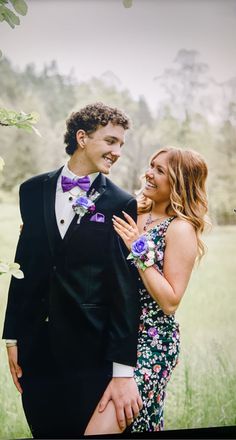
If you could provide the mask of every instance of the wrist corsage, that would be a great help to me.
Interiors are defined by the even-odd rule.
[[[134,265],[138,268],[142,269],[144,271],[155,263],[155,245],[153,241],[152,240],[148,240],[146,236],[142,234],[137,240],[133,242],[131,247],[131,251],[127,258],[127,260],[133,260]]]

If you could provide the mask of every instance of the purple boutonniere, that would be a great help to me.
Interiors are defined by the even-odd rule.
[[[81,196],[76,199],[72,206],[72,207],[75,212],[79,217],[78,218],[77,223],[80,223],[81,218],[87,213],[91,213],[95,211],[95,205],[94,201],[96,200],[99,195],[99,193],[95,191],[91,192],[90,196]]]

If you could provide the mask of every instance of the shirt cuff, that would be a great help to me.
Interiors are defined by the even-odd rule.
[[[133,377],[134,373],[134,367],[114,362],[113,363],[113,372],[112,376],[115,377]]]
[[[9,343],[13,343],[17,344],[17,340],[15,339],[6,339],[6,344]]]

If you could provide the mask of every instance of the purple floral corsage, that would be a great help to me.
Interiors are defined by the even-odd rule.
[[[141,269],[144,271],[148,267],[152,266],[155,262],[155,245],[153,241],[152,240],[148,240],[146,236],[142,234],[137,240],[133,242],[131,247],[131,251],[127,258],[128,260],[132,260],[136,267]]]

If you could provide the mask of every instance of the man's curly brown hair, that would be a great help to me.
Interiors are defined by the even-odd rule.
[[[128,116],[121,110],[115,107],[111,107],[102,103],[101,101],[96,103],[87,105],[77,112],[73,112],[67,120],[66,123],[67,130],[64,136],[64,142],[66,145],[66,150],[67,154],[72,155],[76,150],[78,145],[77,144],[76,135],[77,131],[81,129],[85,131],[88,135],[93,133],[101,126],[106,126],[110,122],[115,125],[120,125],[126,130],[130,128],[131,122]]]

